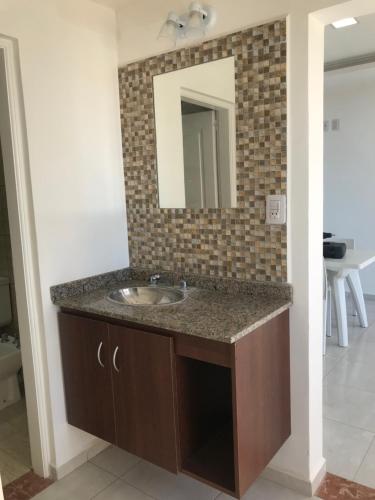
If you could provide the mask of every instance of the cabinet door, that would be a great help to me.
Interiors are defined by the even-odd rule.
[[[106,323],[72,315],[60,313],[59,318],[61,351],[63,368],[67,417],[70,424],[105,440],[113,443],[115,439],[114,409],[111,376],[111,362],[108,327]]]
[[[113,354],[113,377],[117,435],[117,445],[122,448],[170,471],[177,472],[176,421],[175,408],[173,338],[144,332],[124,327],[110,326],[110,337]]]

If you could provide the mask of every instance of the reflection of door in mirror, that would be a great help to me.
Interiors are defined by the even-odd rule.
[[[229,134],[228,128],[229,124],[228,110],[216,107],[215,109],[207,107],[202,103],[196,104],[189,100],[181,99],[183,139],[185,194],[186,206],[193,208],[214,208],[231,206],[231,184],[230,171],[228,167],[230,160],[229,144],[228,140]]]
[[[182,115],[183,129],[185,192],[186,206],[193,208],[203,208],[208,206],[214,208],[218,207],[216,138],[215,110],[205,110],[207,111],[185,114]]]

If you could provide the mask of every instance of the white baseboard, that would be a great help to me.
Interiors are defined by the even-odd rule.
[[[265,479],[271,481],[291,490],[295,491],[309,498],[313,496],[318,489],[326,474],[326,460],[312,481],[308,481],[297,477],[288,472],[273,468],[269,466],[263,472],[261,476]]]
[[[92,445],[88,448],[67,462],[57,467],[53,464],[50,465],[51,477],[55,481],[61,479],[72,472],[79,467],[93,458],[109,446],[109,443],[99,439],[96,439]]]

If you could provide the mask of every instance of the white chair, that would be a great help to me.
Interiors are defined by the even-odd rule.
[[[326,267],[323,261],[323,270],[324,274],[323,279],[323,355],[327,354],[326,353],[326,338],[332,336],[331,320],[332,298],[332,292],[331,287],[328,280]]]
[[[345,278],[350,292],[351,304],[351,314],[354,316],[359,316],[359,320],[362,327],[367,327],[367,319],[365,311],[365,305],[363,299],[362,290],[359,272],[354,270]],[[325,288],[326,291],[324,297],[325,302],[324,305],[324,318],[325,324],[324,328],[325,336],[332,336],[331,325],[331,306],[333,290],[331,286],[333,275],[325,269],[325,281],[326,279]],[[329,241],[342,242],[346,244],[348,250],[353,250],[355,247],[355,243],[354,239],[344,239],[334,237],[324,241]],[[324,346],[323,350],[325,351],[326,339],[324,337]]]
[[[351,312],[352,316],[358,316],[358,312],[356,307],[356,303],[354,298],[354,294],[352,292],[352,284],[350,279],[347,279],[347,283],[349,287],[351,300]],[[333,237],[329,239],[330,241],[346,243],[347,249],[355,249],[355,240],[353,239],[349,239]],[[358,271],[353,271],[352,275],[353,274],[356,274],[355,279],[360,280],[359,274]]]

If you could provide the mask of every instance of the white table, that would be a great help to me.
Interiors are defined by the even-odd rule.
[[[359,271],[374,263],[375,263],[375,251],[368,251],[352,250],[348,249],[343,259],[325,259],[326,268],[328,272],[328,278],[334,293],[335,306],[338,325],[339,345],[344,347],[348,347],[348,337],[347,316],[345,292],[345,279],[347,281],[354,300],[355,306],[358,313],[361,327],[366,328],[368,327],[367,315],[359,273]]]

